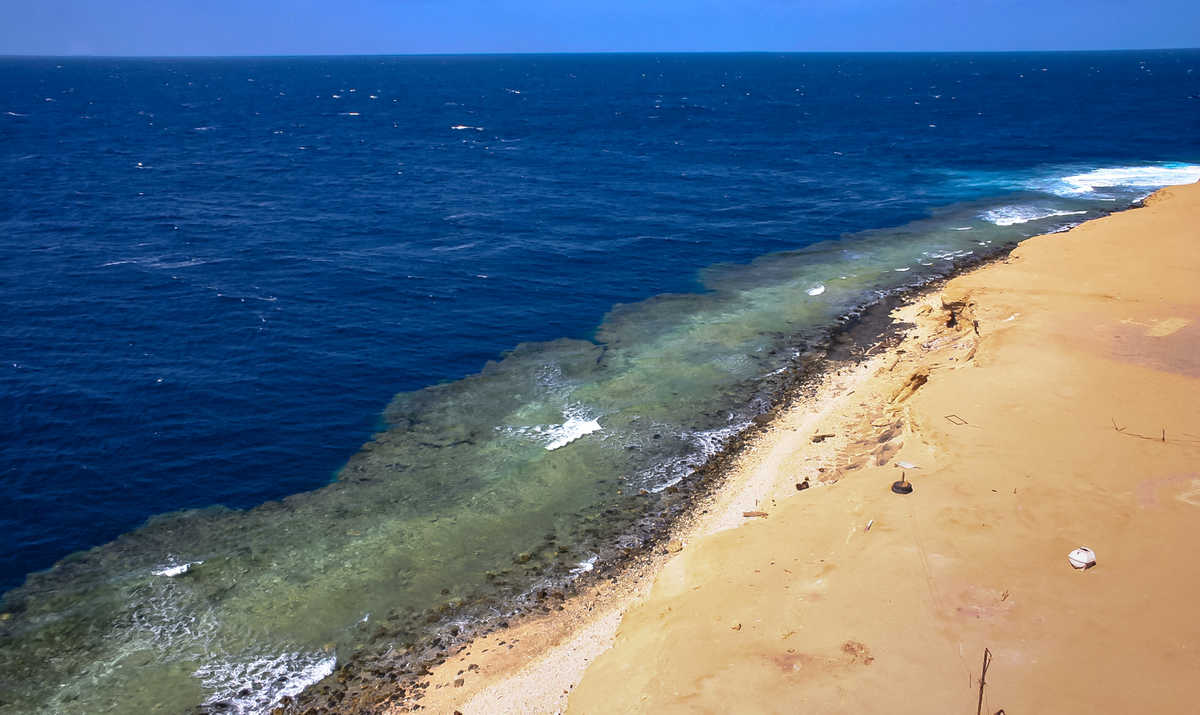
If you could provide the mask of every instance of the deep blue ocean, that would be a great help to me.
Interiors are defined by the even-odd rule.
[[[1099,53],[375,57],[159,60],[0,58],[0,585],[14,618],[0,625],[0,684],[22,683],[14,708],[54,711],[123,711],[147,687],[112,664],[149,647],[172,653],[175,670],[153,676],[180,699],[163,706],[168,713],[257,685],[235,707],[256,713],[297,687],[269,687],[262,673],[301,672],[304,686],[334,666],[316,655],[266,667],[267,651],[296,653],[352,630],[359,615],[388,607],[382,596],[330,612],[328,633],[275,625],[255,643],[288,632],[273,651],[223,639],[219,625],[237,620],[216,605],[204,647],[182,646],[163,615],[144,631],[160,638],[106,651],[97,627],[159,580],[196,589],[245,548],[237,574],[280,568],[290,604],[337,601],[282,561],[297,548],[262,556],[286,517],[365,540],[382,513],[450,514],[467,508],[531,524],[497,524],[482,541],[524,553],[523,534],[556,531],[577,572],[591,568],[601,544],[567,537],[612,491],[556,486],[552,473],[631,481],[656,490],[679,481],[764,404],[760,376],[777,373],[801,352],[790,336],[814,336],[885,292],[947,274],[961,260],[1128,205],[1162,185],[1200,180],[1200,50]],[[403,561],[414,604],[473,579],[488,557],[467,563]],[[399,522],[378,544],[405,538],[452,561],[457,535]],[[45,641],[77,647],[83,660],[47,675],[54,687],[29,680]],[[128,584],[91,606],[65,584]],[[307,565],[352,546],[308,540]],[[42,631],[67,611],[77,626],[49,636]],[[194,596],[207,605],[227,597],[229,583]],[[26,583],[69,554],[97,547]],[[156,514],[226,506],[154,521]],[[191,602],[174,592],[145,601]],[[396,592],[392,581],[358,589]]]

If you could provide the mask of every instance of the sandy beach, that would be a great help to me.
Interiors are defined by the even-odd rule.
[[[991,654],[981,712],[1195,712],[1185,687],[1200,667],[1200,619],[1193,606],[1200,564],[1192,555],[1200,511],[1200,184],[1160,190],[1141,207],[1025,241],[1006,258],[970,272],[896,310],[904,338],[878,347],[862,360],[830,373],[816,392],[779,415],[737,462],[722,492],[657,556],[615,583],[601,582],[552,613],[477,640],[431,673],[420,706],[434,712],[882,712],[975,712],[985,649]],[[1095,567],[1077,571],[1067,554],[1083,545],[1095,551]],[[913,493],[896,495],[889,487],[904,475]]]

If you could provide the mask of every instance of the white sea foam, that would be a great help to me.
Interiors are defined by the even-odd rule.
[[[152,579],[144,596],[132,611],[128,630],[121,628],[114,629],[109,636],[117,648],[150,649],[156,651],[164,662],[173,661],[210,648],[220,629],[220,623],[211,606],[192,603],[188,606],[190,592],[185,583],[172,578]]]
[[[649,491],[657,493],[677,484],[705,463],[708,459],[722,450],[731,438],[749,426],[750,421],[743,421],[719,428],[682,434],[680,436],[693,444],[695,450],[687,455],[656,466],[648,474]]]
[[[965,226],[961,227],[956,227],[952,230],[959,231],[966,231],[973,230],[973,227],[969,226]]]
[[[203,560],[174,565],[165,565],[151,572],[155,575],[170,577],[178,576],[188,572],[193,566],[197,566],[203,563]]]
[[[212,694],[205,702],[209,705],[221,702],[227,705],[222,711],[244,715],[255,715],[268,712],[286,696],[293,697],[333,673],[336,666],[336,656],[323,653],[286,652],[281,654],[255,657],[245,660],[210,663],[203,666],[193,673]]]
[[[811,288],[806,291],[809,296],[818,296],[824,293],[826,289],[825,285],[818,285],[818,286]]]
[[[1010,205],[989,210],[980,215],[982,219],[999,226],[1008,226],[1026,223],[1047,218],[1065,216],[1086,214],[1081,210],[1072,211],[1033,205]]]
[[[586,409],[578,405],[572,405],[563,410],[565,421],[559,424],[549,424],[515,427],[497,427],[497,429],[540,442],[547,451],[557,450],[585,436],[603,430],[600,420]],[[540,380],[553,382],[556,370],[545,370]],[[552,383],[549,387],[554,388]]]
[[[569,418],[565,423],[547,428],[544,433],[550,438],[544,448],[548,451],[552,451],[565,446],[584,436],[602,430],[601,424],[595,419]]]
[[[946,260],[950,261],[968,256],[974,253],[972,250],[962,249],[955,250],[927,251],[922,254],[936,260]]]
[[[483,131],[485,128],[481,127],[467,125],[454,125],[450,127],[453,130],[468,130]]]
[[[1097,169],[1082,173],[1059,178],[1047,186],[1053,193],[1065,196],[1081,196],[1094,193],[1101,189],[1115,188],[1138,189],[1156,189],[1166,186],[1200,182],[1200,165],[1181,163],[1167,163],[1158,165],[1127,166]]]
[[[573,568],[569,571],[573,575],[580,575],[589,572],[593,570],[597,561],[598,557],[594,555],[586,560],[580,562]]]

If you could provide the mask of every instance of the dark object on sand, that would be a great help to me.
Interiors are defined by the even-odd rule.
[[[902,473],[902,479],[892,483],[891,488],[892,491],[897,494],[909,494],[913,491],[913,487],[911,483],[907,481],[905,473]]]

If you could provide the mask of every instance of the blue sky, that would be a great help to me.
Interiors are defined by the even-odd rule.
[[[0,54],[200,55],[379,54],[483,52],[698,51],[863,51],[1097,49],[1200,46],[1200,0],[1041,0],[743,0],[739,2],[708,0],[613,0],[582,2],[571,0],[291,0],[0,0]]]

